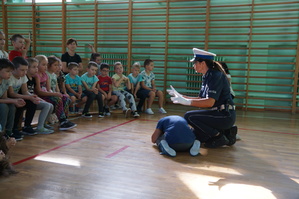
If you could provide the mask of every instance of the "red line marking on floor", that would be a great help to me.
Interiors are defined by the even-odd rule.
[[[69,145],[80,141],[85,139],[96,135],[101,133],[118,127],[129,123],[135,121],[135,119],[128,121],[106,129],[100,131],[89,135],[75,140],[70,142],[53,148],[40,153],[29,157],[18,161],[13,163],[13,165],[17,165],[27,161],[33,159],[38,156],[48,153],[52,151],[54,151],[58,149]]]
[[[130,146],[125,146],[120,149],[106,156],[106,158],[110,158],[114,156],[128,148]]]

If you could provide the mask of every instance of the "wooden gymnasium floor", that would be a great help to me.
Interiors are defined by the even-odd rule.
[[[202,155],[193,158],[187,153],[178,153],[177,157],[171,158],[159,155],[157,148],[150,141],[150,137],[158,120],[166,115],[157,114],[151,115],[143,115],[138,119],[125,119],[119,111],[115,111],[111,116],[100,119],[96,117],[89,119],[77,117],[72,118],[79,126],[73,130],[66,132],[59,132],[49,135],[38,135],[31,137],[27,137],[22,141],[17,143],[11,154],[11,160],[20,173],[6,178],[0,178],[0,199],[7,199],[17,198],[24,199],[117,199],[121,198],[126,199],[219,199],[299,199],[299,114],[295,115],[278,112],[251,112],[237,111],[237,123],[242,140],[237,142],[233,147],[226,147],[215,149],[209,149],[201,148]],[[166,105],[167,115],[182,115],[191,108],[178,105]],[[154,112],[158,109],[154,107]]]

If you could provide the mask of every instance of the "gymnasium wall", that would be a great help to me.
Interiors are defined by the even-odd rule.
[[[228,64],[233,80],[232,85],[236,94],[235,103],[239,108],[265,110],[281,110],[295,113],[299,111],[298,77],[299,67],[298,37],[299,33],[299,1],[257,0],[162,0],[158,1],[150,0],[135,1],[131,0],[118,1],[102,0],[97,1],[93,0],[44,0],[11,0],[2,2],[1,21],[0,27],[8,37],[16,33],[26,36],[31,35],[32,41],[30,56],[40,54],[61,56],[66,49],[66,40],[71,37],[76,38],[78,42],[77,52],[87,62],[91,52],[87,44],[93,44],[102,55],[103,61],[112,65],[115,61],[121,61],[128,72],[131,64],[137,61],[143,63],[143,59],[150,58],[155,61],[156,84],[160,90],[166,90],[171,84],[180,92],[190,95],[197,95],[200,86],[201,78],[200,74],[195,74],[191,64],[186,61],[192,57],[192,48],[195,47],[211,51],[217,55],[216,60],[224,61]],[[6,50],[12,50],[11,43],[7,41]]]

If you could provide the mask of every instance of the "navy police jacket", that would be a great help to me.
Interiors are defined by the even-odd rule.
[[[215,99],[215,103],[212,107],[218,107],[222,105],[223,104],[227,104],[234,105],[233,101],[231,97],[230,89],[230,85],[228,80],[225,74],[220,71],[209,69],[205,75],[203,75],[202,87],[201,88],[199,95],[200,98],[211,98]]]

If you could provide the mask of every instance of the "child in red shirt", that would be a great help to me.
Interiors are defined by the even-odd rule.
[[[104,102],[104,109],[105,115],[109,116],[110,114],[109,107],[117,102],[118,98],[116,95],[112,95],[112,81],[108,74],[109,72],[109,65],[105,63],[102,63],[100,66],[100,70],[101,74],[98,77],[99,80],[97,86],[98,89],[102,94]]]
[[[27,53],[29,49],[31,40],[28,38],[26,38],[19,34],[14,34],[10,39],[14,48],[14,50],[10,51],[9,56],[9,60],[12,61],[15,57],[19,56],[22,57],[27,58]]]

